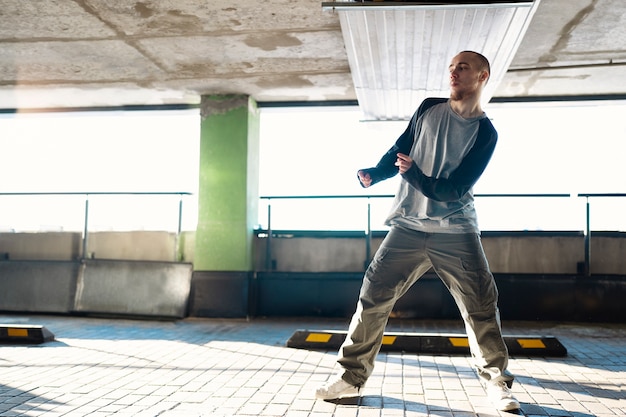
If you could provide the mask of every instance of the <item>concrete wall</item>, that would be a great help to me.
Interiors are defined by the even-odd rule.
[[[598,274],[607,274],[626,275],[626,233],[617,233],[604,235],[596,233],[596,236],[592,232],[591,247],[591,272]]]
[[[2,257],[17,260],[70,260],[77,259],[80,255],[82,244],[82,233],[54,232],[47,232],[45,233],[0,233],[0,253],[5,255]]]
[[[179,318],[186,317],[191,284],[192,264],[164,262],[93,260],[66,261],[2,260],[0,264],[0,311],[69,314],[96,314]]]
[[[176,249],[189,247],[189,242],[184,243],[185,234],[178,237],[173,232],[133,231],[129,232],[93,232],[88,234],[87,259],[82,259],[82,233],[74,232],[28,233],[0,233],[0,311],[70,314],[101,314],[182,318],[186,316],[191,285],[192,267],[190,263],[173,262],[189,257]]]
[[[0,257],[0,311],[75,314],[133,315],[156,317],[239,317],[261,315],[289,315],[348,316],[353,309],[367,258],[364,237],[353,234],[306,233],[276,236],[271,239],[272,268],[266,270],[267,238],[255,237],[255,271],[192,271],[193,233],[183,235],[178,238],[167,233],[102,233],[92,240],[95,259],[79,259],[80,233],[7,234],[0,236],[0,252],[8,253],[8,259]],[[524,320],[622,320],[625,315],[623,299],[626,292],[626,233],[595,233],[591,242],[591,278],[580,274],[580,263],[584,261],[584,236],[580,233],[530,233],[486,233],[483,242],[500,290],[503,318]],[[454,318],[458,313],[446,290],[435,276],[427,276],[398,303],[393,313],[398,317]],[[374,253],[382,241],[382,236],[378,234],[372,238],[370,254]],[[125,260],[99,259],[100,256],[136,257],[148,260]],[[170,262],[171,258],[177,256],[188,263]],[[156,257],[170,258],[165,261],[149,260]],[[178,255],[168,255],[173,252],[178,242]]]
[[[88,260],[81,263],[82,270],[78,278],[73,312],[80,313],[117,314],[123,315],[169,317],[181,318],[186,316],[191,283],[192,269],[191,264],[159,262],[99,260]]]
[[[177,238],[175,233],[156,231],[130,231],[128,232],[92,232],[88,234],[87,254],[86,258],[153,261],[175,261],[186,256],[182,254],[177,254]],[[80,259],[82,255],[82,233],[76,232],[45,232],[41,233],[0,233],[0,255],[11,260],[60,260],[64,261]],[[180,244],[182,248],[191,249],[188,244]],[[181,240],[188,235],[184,234],[178,239]]]
[[[88,234],[88,248],[89,258],[106,259],[142,260],[151,261],[175,261],[177,250],[176,233],[157,231],[131,231],[129,232],[93,232]]]
[[[483,234],[482,242],[493,273],[536,274],[579,274],[585,262],[585,239],[583,233],[573,232],[554,233],[548,232],[496,232]],[[271,238],[271,250],[272,266],[269,270],[280,272],[362,272],[367,261],[365,239],[353,237],[302,237],[286,234]],[[614,233],[596,233],[591,240],[591,271],[595,274],[626,275],[626,234]],[[256,271],[266,271],[267,238],[257,238]],[[374,236],[372,240],[370,253],[373,255],[382,241],[382,236]]]
[[[626,296],[626,279],[622,276],[606,276],[596,275],[592,277],[564,274],[531,275],[525,274],[494,274],[499,292],[499,305],[502,320],[545,320],[569,322],[583,321],[600,322],[624,322],[626,318],[626,306],[623,301]],[[349,318],[354,311],[362,280],[362,273],[342,273],[324,272],[316,273],[258,272],[253,281],[253,291],[256,295],[252,304],[252,316],[312,316]],[[446,288],[434,273],[427,273],[398,300],[392,311],[392,318],[460,319],[458,308]]]
[[[489,261],[492,272],[497,273],[559,274],[576,274],[578,270],[578,264],[585,261],[584,248],[584,236],[558,236],[530,234],[526,235],[516,235],[486,236],[482,238],[485,253]]]
[[[71,312],[73,308],[80,265],[77,261],[0,261],[0,310],[12,312],[32,312],[65,314]]]
[[[585,260],[584,235],[577,232],[552,233],[548,232],[486,232],[482,240],[493,273],[558,274],[575,274],[580,272],[581,265]],[[363,272],[367,261],[366,243],[363,235],[350,234],[343,237],[330,233],[323,234],[305,233],[301,235],[283,234],[271,238],[271,270],[282,272]],[[179,261],[194,263],[195,233],[187,232],[178,237],[174,233],[164,232],[134,231],[130,232],[102,232],[90,233],[88,237],[88,252],[91,259],[106,259],[168,262]],[[82,238],[80,233],[64,232],[46,233],[0,233],[0,259],[5,258],[12,260],[66,261],[79,259],[81,254]],[[592,232],[591,247],[591,271],[595,274],[626,275],[626,233]],[[254,271],[266,271],[267,239],[256,237],[254,243]],[[383,239],[383,233],[372,236],[370,253],[373,255]]]
[[[366,254],[365,240],[361,238],[340,238],[326,237],[322,238],[308,237],[291,237],[284,235],[280,237],[275,237],[271,239],[272,270],[287,272],[350,272],[363,271]],[[256,270],[265,270],[265,260],[267,239],[257,239],[256,262]],[[373,244],[375,250],[380,244],[382,239],[374,239]]]

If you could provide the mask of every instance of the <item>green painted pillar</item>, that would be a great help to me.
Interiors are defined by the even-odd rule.
[[[240,95],[214,95],[201,97],[201,130],[199,172],[198,217],[194,258],[194,270],[199,271],[253,271],[253,251],[254,227],[258,222],[258,214],[259,128],[259,113],[255,101],[248,96]]]

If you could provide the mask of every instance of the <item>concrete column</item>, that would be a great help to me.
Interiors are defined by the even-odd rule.
[[[259,152],[259,113],[255,102],[252,98],[242,95],[215,95],[201,97],[201,133],[199,170],[198,221],[194,259],[194,271],[251,271],[253,267],[253,230],[258,221],[257,213],[259,193],[258,188]]]

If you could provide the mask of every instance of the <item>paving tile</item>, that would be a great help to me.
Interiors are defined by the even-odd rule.
[[[494,410],[485,397],[485,392],[473,371],[470,357],[462,355],[420,355],[408,352],[383,352],[378,355],[374,373],[363,391],[363,397],[329,402],[313,399],[314,389],[339,370],[336,351],[318,351],[286,348],[285,343],[297,328],[346,330],[346,320],[285,318],[277,319],[206,319],[192,318],[176,321],[162,321],[31,315],[0,315],[1,322],[44,325],[55,334],[57,340],[36,346],[0,345],[0,417],[15,416],[79,417],[83,416],[146,417],[198,416],[389,417],[487,417],[512,415]],[[626,415],[626,324],[505,322],[505,334],[544,334],[558,337],[570,353],[564,358],[511,356],[510,369],[517,377],[513,389],[522,405],[520,416],[604,417]],[[391,320],[388,331],[463,333],[463,323],[452,321]]]

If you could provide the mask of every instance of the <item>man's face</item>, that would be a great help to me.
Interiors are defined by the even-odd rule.
[[[449,66],[450,80],[451,98],[455,100],[460,100],[470,95],[474,95],[479,94],[482,83],[488,78],[488,73],[480,69],[480,61],[474,54],[465,52],[459,54],[453,58]]]

